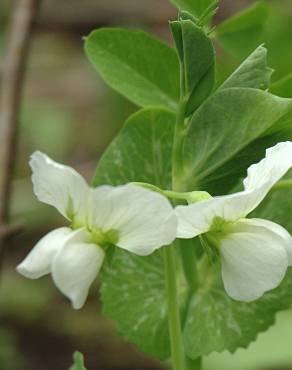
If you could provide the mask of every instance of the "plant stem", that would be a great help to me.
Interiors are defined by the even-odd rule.
[[[172,370],[185,370],[185,361],[182,337],[181,320],[178,301],[177,286],[177,279],[175,247],[173,244],[164,248],[164,257],[166,278],[166,282],[168,305],[168,318],[171,348]],[[180,74],[181,81],[180,102],[178,106],[175,129],[173,142],[172,165],[172,191],[181,191],[179,183],[180,179],[180,168],[179,164],[181,160],[181,155],[182,131],[184,127],[185,111],[185,107],[183,103],[184,88],[183,84],[184,78],[183,74],[184,72],[181,65]]]
[[[166,279],[166,285],[168,304],[168,316],[170,337],[171,349],[171,354],[173,370],[185,370],[184,357],[183,345],[182,341],[181,324],[180,315],[177,292],[176,269],[175,252],[174,247],[175,246],[171,245],[164,248],[164,256]]]
[[[181,84],[180,99],[177,110],[176,119],[175,129],[173,142],[172,161],[172,191],[183,191],[181,182],[182,160],[182,149],[185,132],[185,108],[186,104],[184,100],[184,70],[182,66],[180,68],[180,78]]]
[[[182,192],[178,192],[170,190],[165,190],[158,187],[152,184],[141,182],[132,182],[132,184],[140,186],[151,190],[159,193],[171,199],[173,199],[177,201],[182,201],[190,203],[194,203],[211,198],[210,194],[204,191]]]
[[[182,337],[182,332],[180,312],[178,301],[176,263],[175,247],[173,243],[172,245],[164,248],[164,255],[166,278],[168,306],[168,316],[170,337],[172,366],[173,370],[201,370],[201,359],[194,361],[189,359],[185,356]],[[186,102],[185,99],[185,73],[183,63],[180,64],[180,100],[177,108],[175,129],[173,141],[172,162],[172,192],[184,192],[183,173],[183,145],[186,132],[185,117]],[[195,261],[191,250],[187,250],[183,262],[190,291],[196,290],[198,285],[196,271],[196,269],[194,274],[191,270],[191,262]]]
[[[182,260],[184,271],[190,293],[191,294],[198,289],[199,281],[199,279],[196,262],[197,264],[197,259],[194,244],[192,239],[188,239],[184,240],[183,244],[180,248]]]

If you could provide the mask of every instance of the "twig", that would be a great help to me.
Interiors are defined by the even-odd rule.
[[[0,238],[1,240],[5,240],[11,236],[19,233],[22,229],[22,225],[18,224],[13,224],[15,225],[7,225],[9,226],[4,225],[0,226]]]
[[[18,0],[15,7],[12,17],[6,55],[2,68],[2,76],[0,96],[0,228],[8,230],[13,228],[6,226],[9,220],[9,209],[11,194],[11,186],[15,164],[18,129],[18,117],[21,99],[21,94],[24,74],[32,31],[32,26],[36,16],[40,0]],[[0,258],[1,258],[3,247],[3,239],[8,236],[6,232],[4,236],[0,234]]]

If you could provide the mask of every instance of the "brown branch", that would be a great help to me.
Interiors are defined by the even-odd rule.
[[[39,1],[40,0],[19,0],[15,8],[11,25],[6,56],[3,64],[0,103],[0,199],[0,225],[7,222],[11,188],[11,180],[13,175],[18,127],[18,116],[20,104],[21,90],[28,51],[32,27]]]
[[[21,99],[21,94],[24,74],[32,31],[32,27],[35,19],[40,0],[18,0],[13,11],[8,39],[6,56],[3,62],[2,69],[2,75],[0,97],[0,225],[1,229],[10,230],[15,229],[5,226],[9,220],[9,209],[11,194],[11,186],[15,164],[18,130],[18,117]],[[0,253],[1,251],[4,237],[7,237],[7,232],[0,234]]]
[[[22,231],[22,225],[16,224],[14,225],[7,225],[9,226],[4,225],[0,226],[0,239],[2,240],[6,240],[10,237],[16,234],[17,234]]]

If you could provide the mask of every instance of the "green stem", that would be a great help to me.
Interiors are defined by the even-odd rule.
[[[204,191],[181,192],[178,192],[170,190],[165,190],[158,187],[152,184],[141,182],[133,182],[132,184],[140,186],[151,190],[159,193],[171,199],[173,199],[179,201],[184,201],[190,203],[195,203],[204,200],[210,199],[211,195],[208,193]]]
[[[184,69],[182,65],[180,68],[180,79],[181,83],[180,100],[177,110],[174,137],[173,143],[172,160],[172,191],[183,191],[181,184],[181,172],[183,167],[182,164],[182,152],[183,142],[185,134],[185,112],[186,104],[184,100]]]
[[[164,248],[164,255],[166,278],[166,282],[168,305],[168,318],[171,348],[172,370],[185,370],[185,362],[182,335],[180,311],[178,302],[177,285],[176,260],[174,245],[172,245]],[[181,135],[184,124],[184,104],[179,103],[177,114],[172,157],[172,191],[179,191],[180,187],[178,183],[179,179],[179,164],[181,156],[181,147],[180,147],[182,140]],[[183,71],[181,67],[181,82],[183,77],[182,74]],[[183,94],[181,90],[181,95]]]
[[[180,314],[177,293],[176,268],[175,253],[174,247],[175,246],[171,245],[164,248],[164,255],[166,278],[166,285],[168,304],[168,310],[169,326],[171,349],[171,354],[173,370],[185,370],[184,361],[184,356],[182,338],[181,327]]]
[[[190,293],[191,294],[198,289],[199,283],[199,278],[197,268],[197,258],[195,250],[194,243],[192,239],[187,239],[183,241],[183,244],[180,249],[181,251],[182,261],[185,275]]]
[[[168,305],[168,316],[170,337],[172,365],[173,370],[186,370],[188,365],[188,370],[200,370],[200,367],[196,368],[189,366],[190,362],[185,356],[182,337],[182,332],[180,311],[178,302],[177,285],[176,260],[174,245],[172,245],[164,248],[164,255]],[[181,62],[180,71],[180,99],[177,110],[175,128],[173,141],[172,162],[172,196],[176,192],[180,192],[184,191],[183,176],[183,145],[186,131],[185,120],[185,111],[186,107],[185,96],[185,82],[184,67]],[[189,272],[190,281],[187,282],[193,285],[189,288],[194,290],[197,283],[197,278],[194,274],[191,278],[190,263],[187,268]]]

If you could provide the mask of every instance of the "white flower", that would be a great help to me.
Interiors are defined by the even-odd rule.
[[[177,220],[169,201],[162,195],[132,184],[123,185],[115,187],[109,186],[102,186],[95,188],[90,188],[82,177],[73,169],[55,162],[41,152],[36,152],[31,156],[30,165],[33,171],[32,180],[35,194],[39,200],[55,207],[66,218],[71,222],[71,227],[62,227],[51,232],[42,238],[23,261],[17,267],[18,272],[27,277],[34,279],[51,273],[56,286],[70,299],[74,308],[78,309],[82,307],[87,297],[89,288],[96,276],[101,266],[105,256],[105,248],[110,243],[141,256],[147,255],[164,245],[170,244],[176,236]]]
[[[229,195],[216,197],[187,206],[178,206],[175,211],[178,218],[178,238],[191,238],[203,234],[207,241],[219,248],[221,259],[223,283],[228,294],[234,299],[242,301],[251,301],[257,299],[267,291],[277,287],[285,275],[288,265],[292,265],[292,239],[289,233],[281,226],[273,222],[261,219],[246,219],[247,215],[256,208],[276,182],[287,172],[292,165],[292,142],[283,142],[267,150],[266,157],[256,164],[249,167],[247,176],[243,181],[244,191]]]

